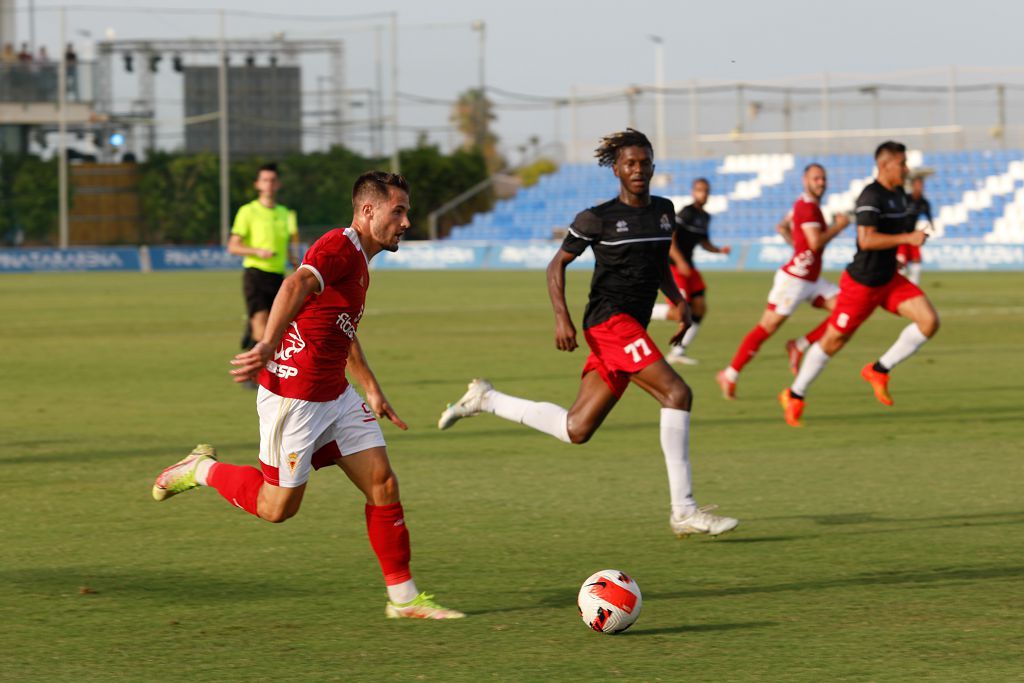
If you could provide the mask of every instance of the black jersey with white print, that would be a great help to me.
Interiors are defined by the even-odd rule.
[[[596,262],[587,306],[584,316],[584,329],[595,326],[620,313],[628,314],[646,327],[650,320],[652,308],[668,269],[668,256],[673,230],[674,206],[670,200],[652,196],[646,207],[634,207],[624,204],[617,198],[579,213],[575,218],[562,245],[562,249],[574,255],[582,254],[588,246],[593,249]]]
[[[693,254],[695,247],[709,239],[709,232],[711,215],[702,208],[691,204],[683,208],[676,217],[676,244],[685,262],[693,268]]]
[[[908,232],[908,214],[907,198],[903,188],[899,187],[889,190],[875,180],[863,190],[857,200],[855,209],[857,225],[874,227],[879,233],[892,235]],[[867,286],[880,286],[889,282],[897,271],[897,247],[881,250],[861,250],[859,243],[853,260],[846,269],[849,275],[856,281]]]

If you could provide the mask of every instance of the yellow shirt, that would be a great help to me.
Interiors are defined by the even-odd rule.
[[[241,207],[236,215],[231,234],[239,235],[246,246],[273,251],[275,256],[265,259],[250,255],[244,258],[242,267],[259,269],[267,272],[283,274],[288,260],[288,251],[292,235],[298,234],[296,213],[279,204],[271,209],[264,206],[257,199]]]

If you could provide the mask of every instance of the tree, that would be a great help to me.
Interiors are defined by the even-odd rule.
[[[462,149],[467,150],[477,148],[483,156],[489,173],[494,173],[506,165],[497,148],[498,137],[490,129],[490,123],[497,119],[493,111],[493,104],[479,88],[470,88],[459,95],[450,118],[464,138]]]

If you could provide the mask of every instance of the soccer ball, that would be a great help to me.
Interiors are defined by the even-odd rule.
[[[586,580],[579,591],[577,604],[581,620],[593,630],[604,633],[616,633],[626,630],[638,619],[642,605],[642,597],[638,585],[626,574],[618,570],[608,569],[595,573]]]

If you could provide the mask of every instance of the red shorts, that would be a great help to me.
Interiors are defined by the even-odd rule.
[[[686,300],[689,302],[695,297],[705,293],[706,285],[702,278],[701,273],[695,268],[691,266],[691,274],[687,277],[682,275],[677,269],[674,264],[670,264],[670,268],[674,281]]]
[[[900,264],[904,264],[912,262],[921,263],[921,253],[920,246],[916,245],[902,244],[897,247],[897,259]]]
[[[591,350],[584,367],[581,376],[596,370],[617,397],[621,397],[630,382],[630,376],[663,358],[662,354],[647,332],[633,317],[626,314],[617,314],[605,321],[584,331],[584,335]]]
[[[844,271],[840,279],[840,290],[835,307],[827,321],[840,332],[852,334],[871,314],[879,306],[892,313],[896,313],[899,306],[902,302],[924,294],[922,290],[900,274],[895,274],[889,282],[883,285],[874,287],[864,285],[856,281]]]

